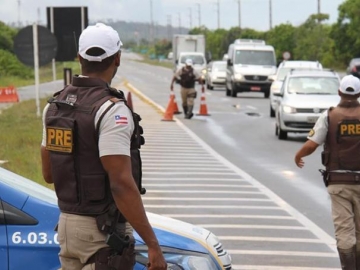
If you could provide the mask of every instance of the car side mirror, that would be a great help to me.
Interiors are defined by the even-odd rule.
[[[178,64],[178,60],[177,61],[176,59],[175,64]]]
[[[232,66],[233,64],[231,60],[232,59],[227,59],[227,64],[228,66]]]

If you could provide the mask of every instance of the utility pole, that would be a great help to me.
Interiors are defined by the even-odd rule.
[[[168,38],[171,42],[172,32],[172,17],[173,16],[169,15],[167,17],[167,24],[168,28],[167,29]]]
[[[192,10],[190,6],[189,8],[189,21],[190,29],[192,29]]]
[[[220,28],[220,0],[216,0],[218,1],[214,4],[217,5],[217,15],[218,19],[217,22],[218,20],[217,25],[218,23],[217,27],[219,30]]]
[[[21,23],[20,20],[21,4],[21,1],[19,0],[18,1],[18,27],[20,28]]]
[[[179,11],[178,13],[179,27],[179,34],[181,34],[181,14]]]
[[[153,43],[154,39],[154,34],[153,19],[153,9],[152,0],[150,0],[150,43]]]
[[[272,28],[272,0],[269,0],[269,21],[270,31]]]
[[[317,10],[318,8],[318,15],[322,14],[321,13],[321,0],[317,0],[318,5]]]
[[[199,29],[201,26],[201,7],[200,3],[197,3],[198,9],[198,15],[199,25]]]
[[[241,0],[237,0],[238,4],[238,23],[240,30],[241,28]]]

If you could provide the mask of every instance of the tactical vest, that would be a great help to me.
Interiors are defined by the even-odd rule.
[[[326,140],[322,154],[322,163],[330,173],[330,183],[336,181],[352,182],[353,176],[350,174],[345,174],[333,173],[330,171],[339,170],[360,171],[360,104],[356,101],[341,101],[337,107],[330,108],[328,112],[328,131]]]
[[[97,216],[107,211],[114,202],[110,189],[109,179],[102,165],[99,157],[98,140],[100,123],[107,111],[117,102],[122,102],[126,103],[124,95],[121,91],[111,88],[106,83],[99,79],[73,77],[73,83],[54,95],[49,101],[50,105],[45,119],[47,138],[46,147],[50,152],[52,176],[60,210],[67,213],[92,216]],[[142,129],[139,125],[140,118],[137,114],[133,113],[135,127],[131,142],[131,152],[133,175],[138,187],[142,192],[141,181],[142,173],[139,147],[145,142],[141,135]],[[96,114],[100,107],[109,99],[113,102],[100,117],[96,127],[94,123]]]
[[[180,77],[180,85],[184,88],[194,88],[195,86],[195,81],[196,79],[193,68],[191,67],[188,68],[184,67],[183,66],[182,71]]]

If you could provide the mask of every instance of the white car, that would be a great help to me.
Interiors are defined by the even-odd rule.
[[[338,89],[340,84],[340,79],[337,73],[332,71],[318,70],[295,70],[289,72],[285,79],[282,87],[279,93],[274,94],[280,98],[276,111],[276,118],[275,133],[281,141],[287,139],[288,132],[303,133],[308,133],[313,127],[321,113],[333,106],[337,106],[340,100],[338,93]]]
[[[288,61],[283,61],[279,66],[276,74],[273,78],[273,83],[271,84],[270,91],[270,117],[275,117],[275,113],[277,105],[279,98],[278,96],[274,95],[274,93],[279,93],[282,86],[283,81],[288,72],[293,69],[323,69],[322,65],[317,61],[306,61],[290,60],[286,60]]]
[[[206,75],[206,81],[207,89],[213,90],[215,86],[216,87],[218,86],[222,87],[225,87],[226,79],[226,61],[213,61],[208,64]]]

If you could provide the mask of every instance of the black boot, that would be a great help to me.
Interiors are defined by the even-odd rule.
[[[187,112],[188,110],[188,106],[183,106],[183,111],[186,119]]]
[[[192,113],[193,109],[193,106],[188,106],[187,114],[186,114],[185,118],[187,119],[191,119],[192,118],[194,114]]]
[[[356,270],[360,270],[360,246],[358,243],[356,246]]]
[[[356,270],[356,247],[354,246],[353,248],[347,249],[342,249],[338,248],[342,270]]]

